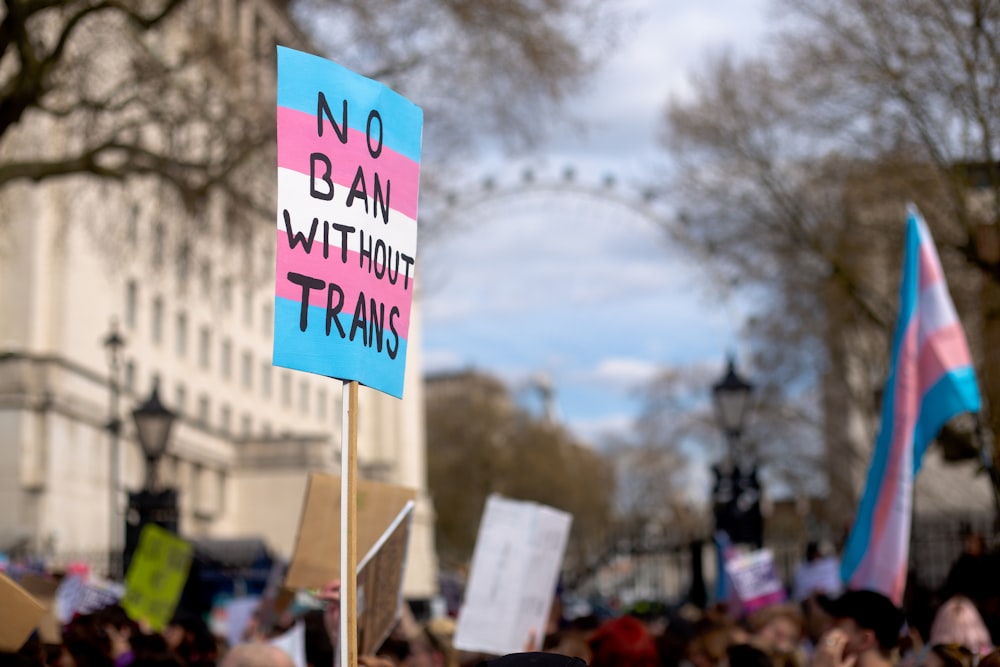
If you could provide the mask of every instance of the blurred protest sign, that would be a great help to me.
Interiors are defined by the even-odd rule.
[[[61,625],[56,615],[56,594],[58,590],[59,582],[54,577],[35,573],[24,573],[17,580],[20,586],[46,608],[46,612],[40,621],[38,629],[40,637],[43,642],[53,644],[61,643]]]
[[[305,626],[304,622],[300,620],[293,625],[291,629],[284,633],[268,640],[269,644],[277,648],[286,654],[291,660],[295,667],[307,667],[306,652],[305,645],[306,639]]]
[[[277,242],[273,365],[361,383],[396,397],[402,397],[416,258],[418,200],[423,114],[420,108],[387,87],[320,57],[279,46],[277,52],[278,76],[277,105]]]
[[[117,604],[124,594],[124,588],[121,584],[110,582],[102,582],[95,579],[88,579],[80,575],[73,574],[64,577],[55,593],[55,612],[58,619],[63,623],[69,622],[74,615],[91,613],[110,605]]]
[[[15,652],[20,649],[41,622],[46,613],[46,608],[23,588],[16,583],[5,574],[0,573],[0,651],[9,652]]]
[[[821,593],[836,597],[841,593],[842,583],[840,576],[840,564],[837,558],[828,556],[809,562],[801,563],[795,571],[794,594],[796,600],[801,601],[817,593]]]
[[[772,552],[767,548],[744,553],[736,553],[726,559],[725,568],[742,608],[743,613],[748,614],[769,605],[785,601],[787,596],[785,589],[777,573]]]
[[[572,520],[569,514],[537,503],[512,500],[493,495],[488,498],[479,529],[463,606],[459,614],[454,642],[455,648],[501,655],[523,651],[533,634],[537,643],[533,650],[540,650]]]
[[[122,606],[131,619],[138,621],[146,621],[154,631],[161,631],[172,617],[185,585],[193,556],[192,545],[170,532],[154,524],[147,524],[143,528],[125,579],[126,588]]]
[[[361,655],[373,655],[389,635],[399,619],[401,610],[403,578],[415,503],[410,499],[383,534],[358,565],[358,650]]]
[[[341,512],[340,477],[313,471],[309,477],[295,545],[285,580],[285,587],[289,589],[319,589],[340,578]],[[367,480],[358,480],[357,505],[357,549],[359,554],[367,554],[383,535],[409,501],[416,500],[416,490]]]

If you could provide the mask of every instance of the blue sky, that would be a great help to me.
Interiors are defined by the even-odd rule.
[[[717,364],[721,376],[726,352],[737,349],[743,305],[725,300],[706,286],[711,280],[697,260],[669,241],[651,219],[614,200],[585,195],[535,192],[486,202],[467,210],[462,228],[421,246],[424,323],[424,366],[427,373],[473,368],[498,375],[518,391],[540,372],[552,380],[559,418],[584,439],[594,441],[607,431],[625,428],[638,410],[634,389],[664,365]],[[515,163],[487,159],[477,168],[482,177],[495,176],[508,192],[516,189],[521,171],[530,166],[540,182],[557,182],[566,165],[574,167],[577,182],[599,188],[605,174],[615,174],[617,193],[628,199],[629,182],[669,170],[669,159],[657,145],[660,119],[669,95],[687,95],[691,92],[690,72],[709,52],[727,48],[741,53],[753,49],[766,28],[764,0],[622,1],[637,17],[618,50],[588,89],[571,103],[571,108],[588,123],[586,131],[557,134]]]

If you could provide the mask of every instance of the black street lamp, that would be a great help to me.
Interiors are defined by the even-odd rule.
[[[711,387],[717,420],[727,439],[729,466],[713,466],[715,481],[712,493],[716,530],[726,533],[733,543],[753,544],[759,548],[763,542],[763,520],[760,508],[761,489],[756,464],[748,466],[740,443],[754,385],[737,373],[734,360],[730,355],[725,375]]]
[[[737,450],[742,433],[750,397],[754,387],[751,383],[738,374],[735,369],[735,362],[732,355],[729,356],[727,370],[724,376],[712,386],[712,391],[718,423],[726,436],[730,455],[734,464],[738,463],[738,454]]]
[[[171,430],[177,414],[163,406],[158,394],[158,381],[156,381],[150,396],[132,412],[136,433],[146,461],[146,480],[142,490],[129,493],[129,504],[125,527],[126,535],[123,558],[126,572],[138,543],[139,537],[144,526],[154,524],[174,533],[179,531],[178,496],[176,488],[159,488],[157,476],[157,466],[168,446]]]
[[[158,393],[158,379],[154,384],[150,397],[132,412],[138,439],[146,459],[146,478],[145,491],[156,491],[157,481],[157,466],[167,447],[171,430],[176,417],[175,413],[164,406],[160,400]]]
[[[108,547],[109,555],[109,575],[113,577],[120,574],[117,569],[118,564],[115,555],[120,547],[119,536],[119,524],[120,460],[120,439],[122,423],[120,415],[120,398],[121,394],[120,377],[120,365],[121,353],[126,341],[118,332],[117,320],[112,320],[109,332],[104,338],[101,345],[106,349],[109,369],[109,416],[106,426],[109,436],[109,490],[110,494]]]

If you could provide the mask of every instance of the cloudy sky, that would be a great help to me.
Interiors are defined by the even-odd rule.
[[[620,48],[589,89],[572,103],[588,120],[587,132],[558,134],[514,165],[485,162],[478,169],[500,182],[499,193],[463,212],[467,220],[458,232],[421,246],[424,314],[424,366],[428,373],[474,368],[500,376],[526,396],[530,380],[542,374],[552,382],[559,418],[590,442],[609,430],[624,428],[638,409],[634,388],[663,366],[697,363],[717,364],[721,376],[726,352],[739,349],[740,304],[724,301],[704,286],[710,279],[696,260],[668,241],[653,219],[630,208],[629,183],[670,166],[657,141],[659,122],[668,96],[691,94],[690,71],[710,52],[728,48],[741,53],[755,49],[766,29],[765,0],[623,0],[637,18]],[[577,186],[562,193],[518,186],[521,173],[530,165],[537,183],[558,183],[565,168],[572,165]],[[614,188],[603,185],[606,174],[614,174]]]

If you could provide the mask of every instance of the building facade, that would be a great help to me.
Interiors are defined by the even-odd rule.
[[[180,415],[158,469],[159,483],[179,489],[180,534],[193,538],[263,538],[278,557],[290,556],[309,470],[338,473],[343,407],[341,381],[272,366],[274,222],[266,217],[231,226],[233,211],[222,197],[212,197],[192,215],[151,180],[109,184],[87,176],[7,186],[0,198],[0,552],[38,556],[56,564],[84,557],[100,568],[102,557],[123,547],[127,493],[143,487],[146,465],[128,413],[157,387],[162,402]],[[437,591],[432,507],[427,494],[419,307],[414,304],[403,401],[361,387],[359,405],[360,476],[416,489],[419,496],[403,591],[409,599],[430,599]],[[210,23],[213,30],[249,47],[255,91],[262,104],[274,105],[274,44],[304,47],[281,2],[220,0],[193,4],[175,20],[172,35],[180,37],[190,25]],[[0,155],[55,150],[71,141],[74,128],[28,121],[4,139]],[[105,345],[112,330],[124,341],[120,346]],[[108,425],[121,419],[119,436]],[[273,162],[258,168],[273,173]]]

